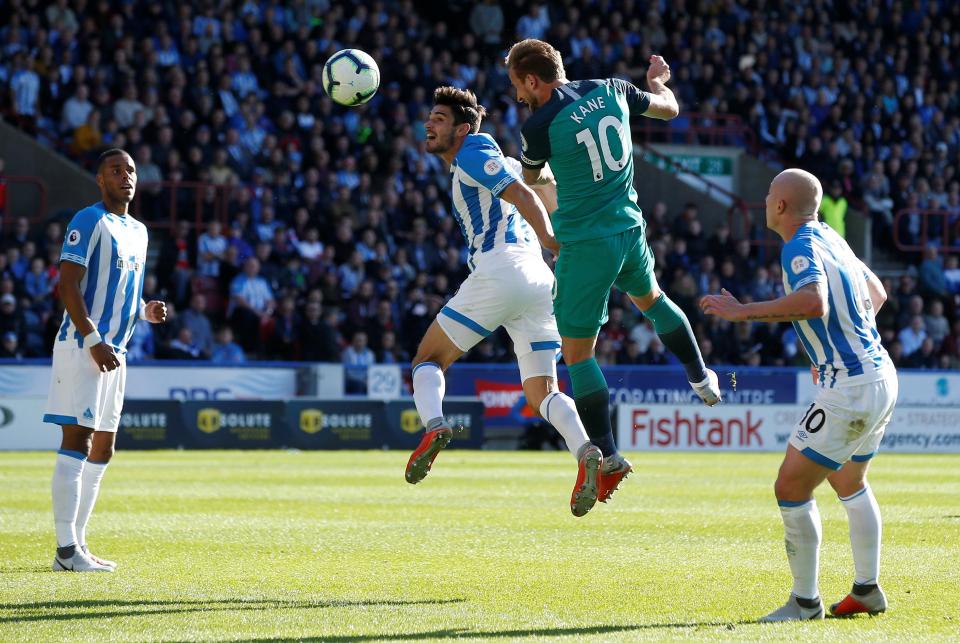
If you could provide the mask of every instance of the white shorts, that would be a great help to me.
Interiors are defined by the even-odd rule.
[[[889,375],[880,380],[860,385],[829,389],[819,389],[812,403],[798,424],[789,443],[815,462],[838,471],[847,460],[858,462],[868,461],[876,454],[886,427],[892,416],[898,395],[898,381],[895,371],[891,370]]]
[[[539,256],[529,252],[503,252],[494,257],[488,257],[463,283],[453,298],[441,310],[436,321],[453,343],[465,353],[502,325],[512,339],[519,366],[522,381],[534,376],[548,376],[556,378],[556,360],[561,344],[553,309],[555,282],[553,273]]]
[[[126,374],[125,355],[117,353],[120,367],[107,373],[100,372],[88,349],[72,347],[56,347],[53,352],[50,389],[43,421],[56,424],[75,424],[99,431],[116,432],[119,426],[124,397]]]

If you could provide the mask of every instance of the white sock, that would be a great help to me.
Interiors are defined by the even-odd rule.
[[[75,528],[81,493],[81,480],[86,458],[81,452],[60,449],[57,456],[52,481],[52,491],[53,509],[57,542],[57,547],[66,547],[79,544],[77,538]]]
[[[840,498],[848,516],[850,538],[855,568],[855,584],[874,584],[878,582],[881,544],[882,524],[879,507],[871,488],[866,484],[863,489],[845,498]]]
[[[785,546],[794,582],[792,593],[800,598],[813,599],[818,597],[818,576],[819,550],[821,539],[821,520],[816,501],[812,499],[799,506],[779,506],[785,527]]]
[[[443,373],[437,364],[430,362],[422,362],[413,369],[412,377],[414,401],[422,422],[425,427],[434,419],[443,418],[442,401],[445,391],[445,381]]]
[[[569,450],[576,458],[583,444],[588,443],[588,437],[576,409],[574,401],[568,396],[559,392],[554,392],[547,395],[541,403],[539,410],[543,418],[557,429],[564,439]]]
[[[81,492],[76,521],[76,532],[77,544],[81,546],[86,545],[86,529],[88,521],[98,496],[101,480],[109,463],[103,463],[88,461],[83,470],[81,480]]]

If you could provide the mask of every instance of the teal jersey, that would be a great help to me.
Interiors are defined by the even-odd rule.
[[[644,225],[633,182],[634,175],[633,148],[629,119],[647,112],[650,96],[630,83],[620,79],[572,81],[553,90],[551,98],[531,115],[521,129],[522,165],[530,169],[539,169],[549,162],[557,182],[558,208],[551,217],[557,239],[562,242],[602,238]]]

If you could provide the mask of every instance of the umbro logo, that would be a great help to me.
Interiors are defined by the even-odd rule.
[[[89,407],[85,410],[83,416],[88,419],[93,419],[93,415]]]

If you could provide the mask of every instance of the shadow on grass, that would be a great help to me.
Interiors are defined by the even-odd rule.
[[[317,642],[322,641],[342,643],[384,640],[418,640],[451,638],[474,639],[494,639],[499,638],[516,639],[524,637],[595,636],[599,635],[648,630],[675,630],[705,627],[723,627],[732,632],[738,625],[756,624],[755,620],[734,622],[655,623],[651,624],[590,626],[583,627],[522,629],[477,631],[460,628],[422,632],[416,632],[397,634],[382,634],[339,636],[305,637],[294,639],[279,639],[275,637],[245,640],[253,642],[278,641],[294,641]]]
[[[18,566],[12,566],[0,568],[0,574],[31,573],[46,572],[50,571],[50,565],[22,565]]]
[[[340,607],[360,607],[381,606],[390,607],[452,604],[466,602],[463,598],[445,599],[401,600],[333,600],[299,601],[260,599],[231,599],[202,601],[182,600],[137,601],[129,600],[96,600],[50,601],[30,603],[16,603],[0,604],[0,610],[21,610],[31,612],[39,610],[69,610],[64,612],[57,611],[0,616],[0,623],[15,622],[60,621],[189,613],[196,612],[289,609],[310,609]],[[103,611],[98,608],[118,608]]]

